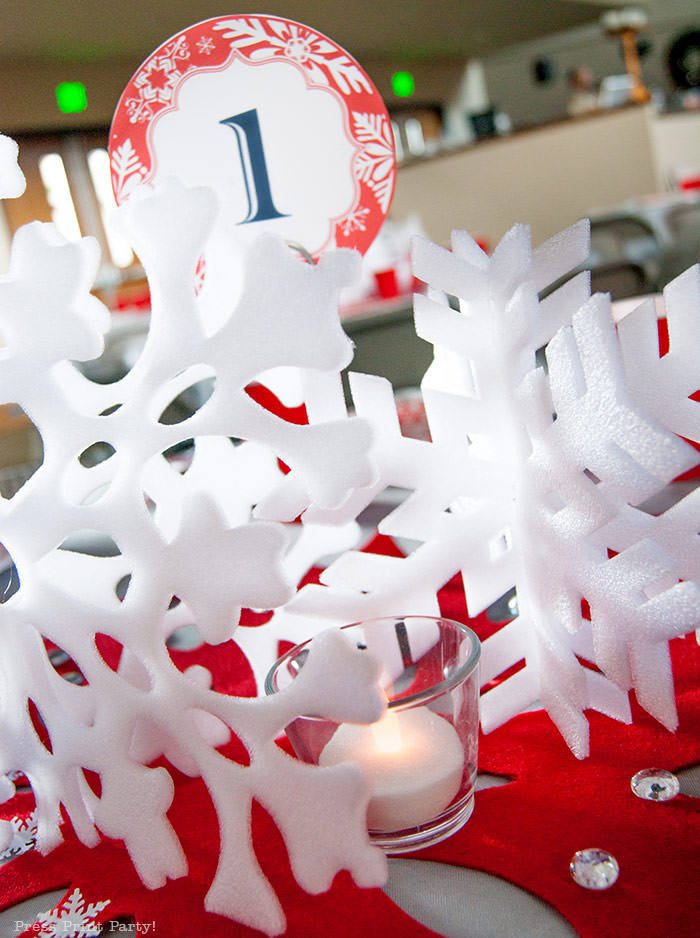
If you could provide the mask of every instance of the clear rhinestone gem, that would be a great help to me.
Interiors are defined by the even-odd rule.
[[[664,769],[650,768],[639,771],[635,774],[630,782],[632,790],[636,796],[644,800],[661,801],[667,801],[675,797],[680,791],[679,779],[672,773]]]
[[[576,852],[570,862],[570,868],[571,876],[577,884],[585,888],[597,890],[610,888],[616,881],[619,874],[619,865],[615,858],[607,851],[597,848],[589,848]]]

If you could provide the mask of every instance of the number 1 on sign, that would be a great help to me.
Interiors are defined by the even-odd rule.
[[[279,212],[273,202],[257,110],[253,109],[224,119],[219,122],[230,127],[236,135],[248,202],[248,214],[239,224],[249,223],[283,217],[288,217],[283,213]]]

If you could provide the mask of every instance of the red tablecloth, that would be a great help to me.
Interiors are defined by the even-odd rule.
[[[576,761],[548,717],[542,712],[523,714],[480,741],[480,770],[510,779],[509,784],[477,792],[475,812],[465,827],[443,843],[414,854],[414,858],[474,868],[508,880],[547,901],[569,921],[582,938],[634,938],[647,933],[659,938],[682,938],[700,933],[700,800],[682,794],[666,804],[636,799],[630,788],[630,778],[642,768],[659,767],[675,771],[700,763],[700,649],[693,635],[671,642],[680,724],[678,733],[670,734],[633,703],[634,726],[625,726],[591,712],[591,757]],[[177,793],[168,815],[178,832],[190,864],[190,875],[151,892],[143,887],[120,843],[105,839],[91,851],[80,844],[66,824],[65,842],[45,858],[31,850],[0,867],[0,911],[26,898],[63,888],[67,897],[77,887],[85,903],[110,900],[95,916],[95,921],[136,921],[157,936],[254,937],[260,933],[203,911],[204,896],[213,877],[218,856],[218,833],[214,812],[203,784],[174,772]],[[380,890],[359,890],[346,873],[338,874],[330,892],[317,897],[304,894],[293,880],[282,841],[271,819],[254,804],[253,833],[258,858],[286,910],[289,938],[387,938],[422,938],[435,934],[407,916]],[[199,663],[210,669],[218,691],[246,696],[256,692],[249,666],[233,641],[225,645],[171,654],[181,669]],[[568,872],[569,859],[579,848],[602,847],[617,857],[622,872],[616,884],[608,891],[592,892],[575,885]],[[441,613],[469,624],[483,640],[498,627],[485,615],[469,620],[461,582],[458,576],[440,592]],[[253,385],[248,391],[264,406],[294,422],[306,422],[304,408],[284,409],[263,387]],[[0,807],[0,816],[10,818],[31,813],[32,795],[24,792]],[[369,548],[377,552],[399,553],[389,538],[377,538]],[[266,618],[244,613],[243,622],[254,628]]]
[[[653,766],[677,770],[700,762],[700,648],[692,636],[672,642],[680,727],[676,735],[667,732],[633,704],[635,725],[628,727],[591,712],[591,757],[576,761],[544,712],[523,714],[480,741],[480,770],[509,778],[511,783],[477,792],[475,812],[465,827],[445,842],[414,854],[413,858],[467,866],[505,878],[552,904],[584,938],[634,938],[641,934],[672,938],[697,934],[700,928],[700,873],[697,860],[700,841],[700,800],[682,794],[667,804],[636,799],[628,784],[635,771]],[[202,783],[176,774],[176,797],[169,813],[190,861],[190,876],[151,892],[141,885],[120,843],[106,840],[90,851],[67,829],[65,843],[44,858],[32,850],[0,868],[2,907],[51,889],[80,889],[84,901],[111,900],[98,917],[101,922],[125,917],[138,923],[155,923],[155,936],[251,936],[261,934],[203,911],[203,899],[214,872],[219,849],[215,816]],[[290,872],[283,843],[270,818],[256,808],[253,829],[259,859],[287,913],[289,938],[348,938],[361,934],[368,938],[424,938],[433,933],[407,916],[380,890],[359,890],[347,874],[339,874],[328,894],[312,897],[300,891]],[[172,654],[180,667],[200,662],[212,671],[215,689],[247,696],[254,689],[250,671],[233,641],[224,646]],[[621,870],[618,882],[608,891],[592,892],[577,886],[569,876],[568,863],[575,850],[593,846],[605,848],[618,859]],[[467,622],[462,589],[456,579],[441,592],[442,614]],[[3,816],[10,817],[31,811],[31,794],[21,794],[1,807]],[[483,616],[468,622],[484,638],[496,627]]]

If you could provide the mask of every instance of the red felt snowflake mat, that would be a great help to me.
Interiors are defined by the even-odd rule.
[[[590,712],[592,751],[588,760],[576,761],[544,712],[523,714],[481,740],[480,770],[512,779],[507,785],[478,792],[473,816],[462,830],[444,842],[411,857],[471,867],[506,879],[552,904],[584,938],[627,938],[651,931],[658,938],[693,935],[700,917],[700,873],[696,864],[700,836],[700,801],[682,794],[667,804],[636,799],[630,788],[630,778],[640,769],[655,766],[676,770],[700,762],[700,650],[693,636],[671,642],[680,722],[678,733],[669,734],[633,703],[635,725],[625,726]],[[169,816],[190,859],[190,875],[151,892],[143,887],[120,843],[104,839],[93,851],[82,846],[68,828],[65,843],[44,858],[31,850],[0,868],[1,908],[50,890],[65,888],[67,896],[77,887],[86,902],[110,901],[95,917],[102,922],[129,915],[138,923],[155,923],[156,935],[257,936],[258,932],[203,911],[203,901],[218,858],[217,826],[203,783],[176,774],[176,794]],[[252,820],[257,856],[287,912],[289,938],[313,938],[398,935],[417,938],[434,934],[401,911],[381,890],[359,890],[345,873],[337,877],[329,893],[313,897],[299,890],[291,874],[282,840],[269,817],[255,805]],[[609,891],[585,891],[571,880],[567,866],[575,850],[593,846],[605,848],[620,861],[620,878]],[[207,649],[176,653],[181,668],[200,660],[213,671],[215,686],[236,693],[250,693],[250,676],[231,644],[210,657]],[[442,592],[443,613],[465,618],[456,582]],[[31,795],[25,792],[3,806],[3,816],[27,815],[32,809]],[[469,623],[483,634],[492,628],[485,616]]]

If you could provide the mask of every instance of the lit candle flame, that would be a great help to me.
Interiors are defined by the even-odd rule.
[[[377,751],[384,753],[391,753],[398,752],[402,747],[402,739],[398,716],[389,710],[387,710],[380,720],[371,725],[372,734]]]

